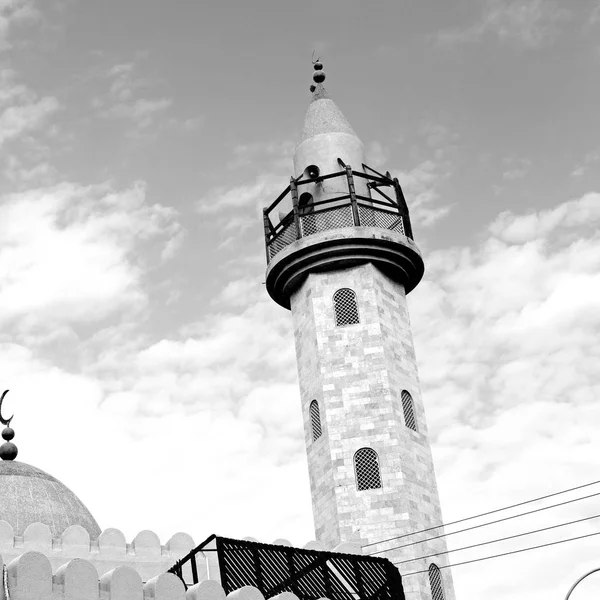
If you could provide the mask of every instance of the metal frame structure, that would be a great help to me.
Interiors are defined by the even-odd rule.
[[[329,552],[266,544],[244,540],[237,540],[213,535],[172,566],[168,571],[180,577],[186,586],[199,583],[196,555],[209,551],[217,553],[221,584],[226,594],[245,586],[255,586],[268,599],[286,591],[294,593],[300,600],[317,600],[324,597],[333,600],[405,600],[400,573],[389,560],[379,557]],[[183,575],[184,569],[188,572],[189,565],[193,582],[186,582]]]
[[[401,187],[397,178],[392,178],[388,172],[384,175],[362,163],[363,171],[353,171],[350,165],[345,165],[342,160],[337,160],[343,170],[313,178],[291,178],[290,183],[272,204],[263,210],[264,230],[267,259],[267,263],[280,251],[293,242],[316,232],[341,227],[371,226],[398,231],[412,240],[413,236],[408,207]],[[310,214],[302,214],[302,209],[299,205],[299,189],[303,186],[318,184],[326,180],[342,177],[346,179],[348,193],[312,203]],[[289,194],[291,197],[293,209],[275,224],[271,217],[272,213]],[[372,198],[355,193],[354,177],[366,179],[368,189],[378,193],[382,199]],[[334,225],[331,219],[326,224],[325,215],[345,210],[344,218]],[[383,192],[380,187],[390,187],[394,190],[395,200]]]

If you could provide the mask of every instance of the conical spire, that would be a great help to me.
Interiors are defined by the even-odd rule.
[[[348,121],[334,101],[330,99],[323,84],[325,77],[322,63],[318,60],[313,63],[315,71],[312,75],[316,85],[311,85],[310,89],[313,96],[306,115],[300,143],[316,135],[327,133],[346,133],[358,137],[352,128]]]

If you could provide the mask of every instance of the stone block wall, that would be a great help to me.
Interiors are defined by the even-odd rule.
[[[310,274],[291,299],[316,536],[329,546],[350,541],[366,547],[365,553],[387,550],[379,554],[394,562],[411,561],[398,565],[402,574],[426,570],[432,561],[440,567],[448,563],[445,555],[421,560],[413,559],[447,550],[444,539],[433,540],[400,549],[395,548],[433,535],[427,534],[380,544],[375,543],[441,524],[442,519],[404,289],[370,263],[357,266]],[[353,454],[362,447],[373,448],[379,456],[382,484],[380,489],[357,491]],[[361,323],[339,327],[335,324],[333,295],[340,288],[350,288],[356,295]],[[427,572],[404,578],[407,600],[429,600],[431,595]],[[405,426],[401,398],[401,390],[407,390],[413,397],[417,432]],[[323,435],[313,442],[309,410],[310,403],[316,399],[319,404]],[[449,569],[441,570],[446,600],[455,600]]]

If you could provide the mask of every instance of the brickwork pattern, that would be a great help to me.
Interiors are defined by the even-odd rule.
[[[342,542],[353,542],[364,545],[438,525],[442,520],[404,289],[368,262],[356,267],[311,274],[295,293],[291,300],[316,536],[329,546]],[[363,447],[371,447],[378,453],[381,469],[382,489],[357,490],[353,462],[354,452]],[[342,287],[355,291],[361,322],[352,326],[336,327],[332,296]],[[440,539],[380,554],[396,562],[447,550],[444,540]],[[403,581],[408,600],[431,600],[428,573],[408,577]],[[317,441],[312,441],[309,405],[314,398],[319,401],[323,434]],[[412,395],[417,432],[405,426],[401,395],[403,389]],[[400,573],[427,570],[430,563],[447,564],[446,556],[406,563],[400,566]],[[446,600],[455,599],[450,571],[441,570]],[[416,540],[412,538],[368,547],[368,551],[384,550]]]

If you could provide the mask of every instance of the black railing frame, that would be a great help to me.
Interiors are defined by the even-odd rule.
[[[401,217],[406,237],[414,240],[409,211],[401,186],[397,178],[392,178],[389,172],[384,175],[362,163],[363,171],[355,171],[338,158],[342,170],[313,178],[290,178],[290,183],[270,206],[263,209],[263,215],[267,262],[271,260],[270,246],[293,220],[296,241],[303,237],[299,201],[299,188],[311,184],[318,184],[326,180],[338,177],[346,177],[348,193],[316,202],[311,205],[315,214],[327,209],[323,205],[338,203],[344,200],[349,200],[354,226],[361,226],[359,206],[359,201],[367,202],[374,205],[390,208]],[[270,215],[285,198],[291,194],[292,210],[274,225]],[[357,194],[354,181],[355,177],[368,180],[367,187],[378,193],[385,201]],[[382,192],[378,187],[391,187],[394,191],[395,199]],[[322,206],[321,210],[314,210],[317,206]]]
[[[189,586],[200,583],[195,556],[200,553],[216,552],[222,586],[227,593],[234,591],[228,573],[231,566],[225,558],[225,553],[244,549],[250,552],[254,566],[256,587],[264,593],[268,592],[269,598],[289,589],[300,598],[306,597],[298,586],[301,579],[312,571],[321,570],[326,597],[335,600],[355,600],[357,591],[360,593],[360,600],[375,600],[381,595],[389,600],[405,600],[402,583],[402,579],[398,570],[390,561],[384,558],[366,555],[353,555],[342,553],[297,548],[267,544],[251,541],[229,539],[213,534],[202,543],[176,562],[168,571],[179,577],[187,590]],[[334,592],[331,580],[332,573],[328,565],[329,560],[334,562],[340,559],[350,562],[355,575],[357,588],[355,592]],[[287,577],[275,585],[267,585],[263,579],[263,571],[268,565],[262,564],[259,556],[261,552],[266,553],[273,552],[285,554],[288,571]],[[379,570],[385,572],[385,579],[377,583],[382,584],[378,590],[368,595],[363,595],[366,589],[362,579],[359,563],[364,566],[370,563],[377,564]],[[300,568],[295,567],[293,557],[296,552],[311,558],[315,561]],[[185,581],[183,570],[189,562],[193,581]],[[211,542],[216,543],[214,548],[206,548]],[[369,579],[373,582],[373,577],[369,575]],[[233,549],[226,546],[237,546]]]

